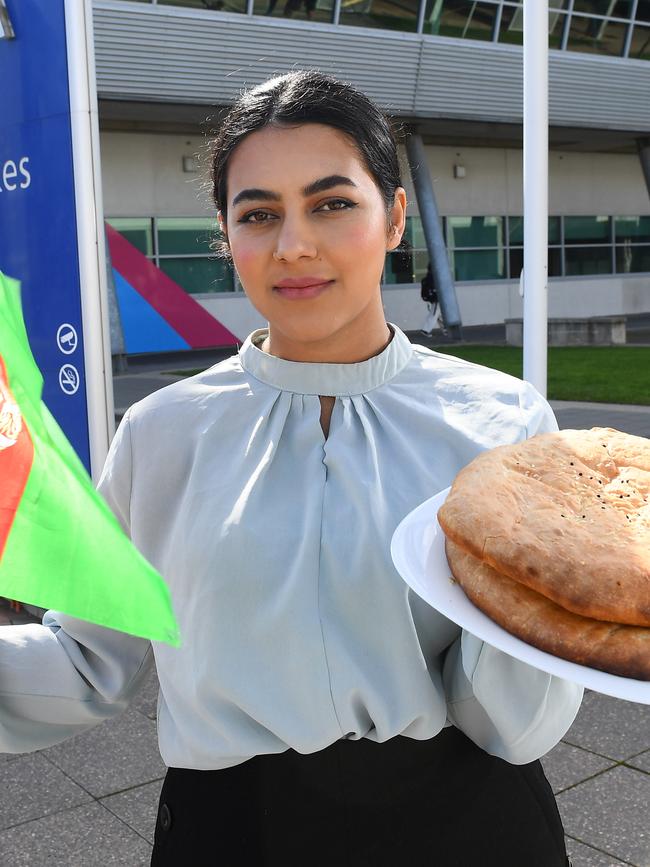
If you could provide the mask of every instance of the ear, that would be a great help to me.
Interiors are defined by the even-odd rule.
[[[227,235],[226,222],[220,209],[217,212],[217,219],[220,231],[227,240]]]
[[[389,236],[388,241],[387,250],[394,250],[399,246],[406,227],[406,211],[407,205],[406,192],[403,187],[397,187],[395,191],[394,202],[390,214],[390,221],[393,228]]]

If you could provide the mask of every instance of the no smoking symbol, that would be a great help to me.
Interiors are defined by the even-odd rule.
[[[79,374],[77,368],[70,364],[65,364],[60,368],[59,375],[59,383],[62,390],[69,395],[75,394],[79,387]]]

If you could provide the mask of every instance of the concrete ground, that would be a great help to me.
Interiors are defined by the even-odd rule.
[[[158,753],[156,735],[156,681],[154,676],[123,715],[55,747],[22,756],[0,755],[0,867],[38,867],[55,863],[69,867],[102,867],[106,865],[147,866],[150,857],[157,801],[165,769]],[[575,867],[650,866],[650,708],[588,691],[575,722],[561,742],[542,761],[556,796],[567,834],[567,847]],[[560,427],[610,426],[650,438],[650,408],[631,406],[553,402]],[[160,371],[186,366],[175,359],[158,359],[155,367],[131,365],[127,374],[115,378],[116,409],[120,415],[133,401],[174,380]],[[14,612],[0,599],[0,625],[32,620],[28,612]],[[193,367],[207,366],[220,359],[213,354],[190,362]]]

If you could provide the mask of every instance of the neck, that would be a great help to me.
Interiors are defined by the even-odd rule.
[[[268,335],[261,344],[261,349],[269,354],[286,360],[302,362],[341,363],[354,363],[364,361],[381,353],[388,345],[394,336],[387,323],[381,306],[378,315],[362,316],[346,324],[341,328],[324,336],[316,333],[310,338],[309,331],[305,328],[298,338],[282,330],[276,325],[269,323]]]

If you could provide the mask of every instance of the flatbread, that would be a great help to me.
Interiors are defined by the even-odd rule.
[[[586,618],[565,610],[544,596],[501,574],[447,539],[446,554],[453,575],[471,601],[482,611],[503,628],[532,646],[567,660],[616,675],[643,680],[650,680],[650,628],[624,625]]]
[[[569,611],[591,618],[630,625],[650,626],[650,440],[610,429],[594,428],[590,430],[570,430],[538,435],[523,442],[483,452],[459,473],[437,517],[447,537],[468,552],[501,573],[547,597]]]

